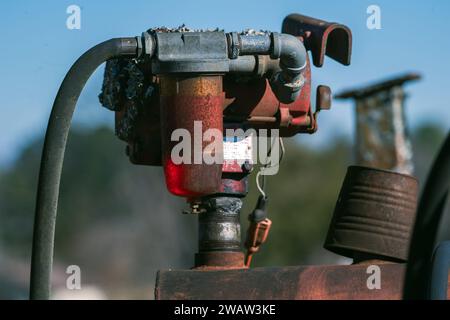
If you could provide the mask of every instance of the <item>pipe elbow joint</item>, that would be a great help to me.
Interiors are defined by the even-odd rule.
[[[295,80],[286,80],[284,72],[280,71],[274,75],[270,81],[270,84],[273,92],[277,98],[281,103],[288,104],[294,102],[299,96],[305,82],[304,76],[301,74],[295,77]]]
[[[280,102],[285,103],[293,103],[298,97],[305,82],[303,71],[305,70],[307,62],[307,51],[302,42],[294,36],[289,34],[285,34],[271,33],[272,38],[273,48],[271,56],[273,58],[279,58],[281,71],[275,74],[271,80],[271,86],[274,93]]]

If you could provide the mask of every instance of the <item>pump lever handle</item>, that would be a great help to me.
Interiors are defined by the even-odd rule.
[[[317,87],[316,94],[316,107],[315,112],[317,113],[321,111],[322,110],[331,110],[332,98],[331,88],[325,85],[320,85]]]

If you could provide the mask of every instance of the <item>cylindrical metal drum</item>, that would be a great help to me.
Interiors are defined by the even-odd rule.
[[[224,101],[224,94],[222,88],[222,76],[208,75],[209,76],[163,75],[160,81],[160,91],[163,164],[168,190],[175,195],[186,197],[197,197],[216,193],[220,190],[222,163],[205,163],[205,156],[212,156],[216,159],[223,159],[223,117],[222,112]],[[214,133],[220,133],[220,137],[214,137]],[[216,146],[216,148],[208,148],[208,146]]]
[[[390,171],[358,166],[350,166],[348,170],[337,201],[333,217],[324,247],[329,250],[342,255],[353,258],[358,255],[364,254],[394,261],[406,261],[408,253],[409,242],[416,211],[418,188],[418,182],[414,177]]]

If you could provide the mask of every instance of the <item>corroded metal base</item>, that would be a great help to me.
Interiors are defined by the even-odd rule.
[[[328,266],[303,266],[262,268],[231,270],[212,270],[208,271],[190,270],[183,270],[173,271],[163,270],[158,272],[155,291],[155,298],[159,300],[198,299],[209,299],[272,300],[306,300],[310,299],[325,300],[352,300],[356,299],[393,300],[401,299],[402,295],[405,265],[378,261],[369,261],[363,264]],[[380,289],[369,289],[367,284],[372,273],[368,267],[372,265],[377,265],[380,269]]]
[[[218,270],[235,269],[239,269],[246,268],[244,262],[244,253],[239,251],[237,252],[228,252],[212,251],[214,252],[197,253],[195,256],[195,265],[194,269],[199,270]]]

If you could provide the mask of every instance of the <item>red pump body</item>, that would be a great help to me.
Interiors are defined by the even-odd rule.
[[[303,75],[304,83],[297,100],[289,104],[281,103],[276,97],[266,77],[254,75],[183,73],[153,74],[150,61],[119,61],[119,72],[110,67],[110,74],[105,73],[105,79],[110,75],[112,79],[119,82],[119,93],[116,89],[117,82],[106,81],[115,106],[112,110],[116,112],[116,135],[128,143],[127,152],[131,162],[135,164],[163,166],[168,189],[173,194],[189,198],[195,198],[220,192],[227,188],[224,184],[223,173],[240,172],[240,168],[228,165],[197,163],[191,157],[191,163],[173,163],[171,156],[172,148],[180,141],[172,141],[172,134],[175,129],[185,129],[194,139],[195,121],[202,122],[201,135],[212,128],[223,132],[224,125],[236,125],[247,128],[262,129],[278,129],[280,137],[291,137],[298,133],[312,133],[317,130],[316,113],[322,109],[330,108],[331,98],[330,88],[323,86],[318,87],[315,113],[311,108],[311,75],[310,60],[308,60]],[[312,53],[313,63],[321,68],[325,54],[345,65],[350,64],[351,46],[351,31],[345,26],[295,14],[287,17],[283,23],[282,32],[292,34],[304,43],[306,49]],[[191,156],[195,157],[196,151],[191,140]],[[130,99],[128,92],[131,85],[135,86]],[[211,141],[202,141],[202,149]],[[220,148],[214,152],[221,152]]]
[[[299,132],[306,132],[313,129],[312,113],[310,103],[310,73],[308,64],[305,84],[298,99],[290,104],[280,103],[275,96],[267,80],[263,78],[254,79],[246,83],[237,83],[235,79],[223,75],[207,76],[161,76],[154,82],[158,87],[159,99],[152,99],[144,108],[149,110],[137,124],[134,137],[128,141],[130,160],[136,164],[163,166],[168,190],[175,195],[189,198],[212,194],[219,192],[221,187],[222,164],[212,164],[196,163],[194,158],[199,151],[194,149],[194,123],[197,121],[201,123],[202,136],[208,129],[213,128],[223,132],[223,121],[238,122],[246,122],[248,127],[256,128],[279,129],[281,136],[292,136]],[[191,134],[191,156],[190,163],[175,164],[171,158],[172,148],[181,141],[172,141],[172,132],[176,129],[184,129]],[[120,125],[125,111],[116,113],[116,126]],[[202,149],[207,145],[211,141],[202,141]],[[139,141],[138,147],[135,141]]]
[[[203,157],[203,151],[209,141],[203,139],[206,130],[213,129],[223,132],[223,117],[222,113],[224,101],[224,93],[222,89],[222,76],[197,76],[193,77],[185,76],[163,76],[160,83],[160,99],[162,146],[162,161],[168,190],[175,195],[185,197],[196,197],[217,192],[221,183],[222,164],[204,164]],[[175,145],[182,142],[172,139],[173,131],[180,130],[188,134],[190,141],[183,141],[188,144],[188,149],[182,152],[190,151],[190,155],[185,163],[173,163],[172,151]],[[222,139],[219,140],[215,152],[222,152]],[[195,144],[200,147],[196,149]]]

